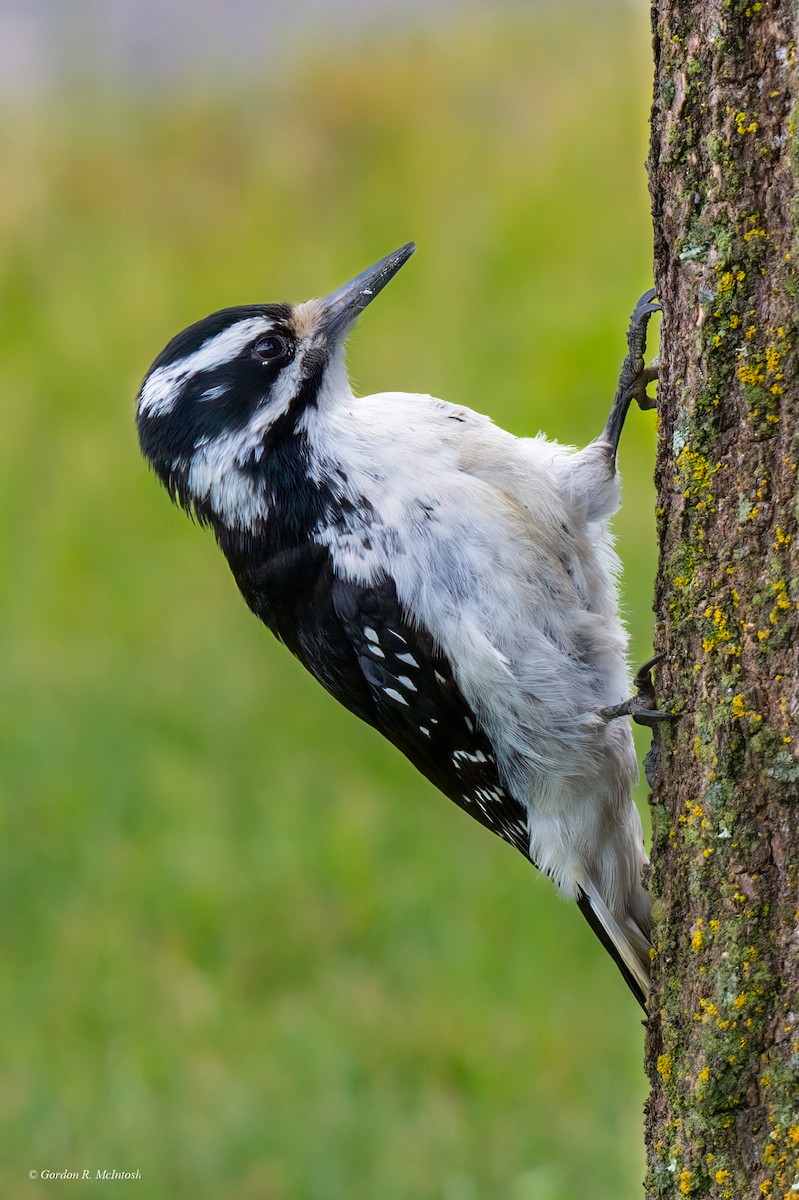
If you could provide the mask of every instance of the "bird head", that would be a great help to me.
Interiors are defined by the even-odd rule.
[[[245,525],[254,523],[263,499],[252,486],[252,472],[278,442],[299,430],[308,412],[338,394],[351,395],[343,359],[343,342],[360,314],[406,262],[416,247],[409,242],[324,298],[298,304],[249,305],[221,310],[190,326],[174,337],[152,364],[142,384],[137,401],[137,423],[141,449],[175,500],[204,520],[216,517]]]

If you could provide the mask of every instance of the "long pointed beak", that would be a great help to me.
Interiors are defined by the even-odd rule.
[[[340,339],[358,316],[393,277],[410,257],[416,248],[414,242],[409,242],[393,253],[382,259],[319,302],[322,307],[320,327],[327,337]]]

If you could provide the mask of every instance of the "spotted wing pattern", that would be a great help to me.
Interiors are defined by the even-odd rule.
[[[529,857],[528,817],[525,807],[507,792],[499,776],[493,748],[455,682],[450,666],[429,632],[410,622],[401,609],[394,585],[388,578],[367,587],[338,579],[333,584],[333,607],[355,653],[359,670],[368,687],[374,705],[370,720],[435,786],[478,821]]]

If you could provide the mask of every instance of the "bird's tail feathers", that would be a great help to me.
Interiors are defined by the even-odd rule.
[[[619,919],[613,915],[591,881],[586,879],[579,891],[577,899],[578,907],[595,933],[617,965],[626,982],[641,1006],[646,1012],[650,980],[650,944],[648,919],[631,911]]]

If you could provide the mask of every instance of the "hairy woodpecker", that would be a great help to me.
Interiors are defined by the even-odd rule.
[[[137,419],[141,449],[174,500],[212,529],[248,606],[339,702],[384,735],[446,796],[521,852],[579,906],[644,1008],[648,991],[650,900],[641,877],[646,864],[640,820],[631,796],[637,768],[630,728],[620,715],[656,720],[647,664],[636,679],[643,696],[630,699],[625,632],[619,617],[615,581],[618,565],[606,522],[620,502],[615,450],[631,399],[651,408],[645,385],[655,374],[643,361],[647,320],[657,308],[651,291],[638,302],[628,333],[629,350],[608,424],[597,439],[578,452],[538,436],[519,439],[467,408],[424,395],[389,392],[356,398],[348,381],[342,344],[357,317],[411,256],[411,242],[325,298],[298,304],[249,305],[222,310],[180,332],[155,360],[140,389]]]

